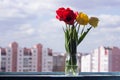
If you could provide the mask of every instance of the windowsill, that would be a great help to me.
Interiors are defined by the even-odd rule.
[[[44,76],[65,76],[64,72],[0,72],[0,76],[10,75],[8,76],[12,75],[10,76],[15,75],[15,76],[19,75],[23,76],[24,75],[31,76],[29,75],[35,76],[33,75]],[[80,71],[79,76],[120,76],[120,72],[81,72]]]
[[[64,72],[0,72],[0,80],[15,80],[23,78],[21,79],[24,80],[120,80],[120,72],[82,72],[77,76],[68,76],[64,75]]]

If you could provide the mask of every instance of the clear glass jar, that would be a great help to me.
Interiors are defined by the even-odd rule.
[[[77,76],[78,75],[80,70],[80,66],[78,65],[80,65],[79,60],[80,62],[78,55],[76,54],[71,55],[68,53],[66,54],[65,65],[65,75],[72,76]]]

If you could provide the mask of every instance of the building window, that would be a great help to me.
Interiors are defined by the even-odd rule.
[[[11,54],[8,54],[8,56],[11,56]]]
[[[10,68],[10,66],[7,67]]]
[[[29,61],[29,59],[28,58],[24,58],[23,66],[26,67],[28,67]]]
[[[33,71],[36,71],[34,68]]]
[[[8,71],[9,72],[10,72],[9,68]]]
[[[2,58],[2,60],[6,60],[6,58]]]
[[[35,56],[36,56],[35,52],[34,55]]]
[[[35,68],[37,66],[34,65],[33,67]]]
[[[11,50],[8,50],[8,52],[11,52]]]
[[[46,53],[46,51],[43,52]]]
[[[21,60],[21,58],[18,59]]]
[[[33,58],[30,57],[29,59],[31,60]]]
[[[29,71],[32,71],[32,69],[29,69]]]
[[[35,53],[36,53],[36,50],[32,51]]]
[[[22,51],[23,50],[19,50],[20,54]]]
[[[32,62],[28,62],[31,64],[32,64]]]
[[[7,63],[10,64],[10,62]]]
[[[7,59],[10,60],[10,58]]]
[[[19,54],[19,56],[22,56],[22,54]]]
[[[28,72],[29,70],[28,69],[24,69],[23,72]]]

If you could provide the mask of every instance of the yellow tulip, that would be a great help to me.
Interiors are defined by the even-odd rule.
[[[89,19],[87,15],[82,12],[81,12],[77,15],[76,20],[77,22],[82,25],[87,25],[89,21]]]
[[[89,21],[89,24],[95,28],[96,27],[97,27],[99,20],[97,17],[91,17]]]

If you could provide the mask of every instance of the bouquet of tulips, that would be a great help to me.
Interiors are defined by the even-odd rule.
[[[57,10],[56,11],[56,15],[57,13],[56,17],[58,20],[66,22],[65,23],[66,27],[64,28],[63,29],[65,36],[65,45],[66,53],[71,56],[70,57],[66,62],[66,68],[65,67],[66,71],[67,71],[71,70],[73,74],[75,71],[76,67],[73,66],[77,64],[76,56],[77,50],[77,46],[81,43],[88,33],[92,28],[92,27],[95,28],[97,27],[99,20],[97,17],[90,17],[89,19],[88,15],[82,12],[75,12],[69,8],[66,8],[66,9],[62,7],[60,8]],[[71,64],[71,67],[67,67],[68,66],[70,66]]]

